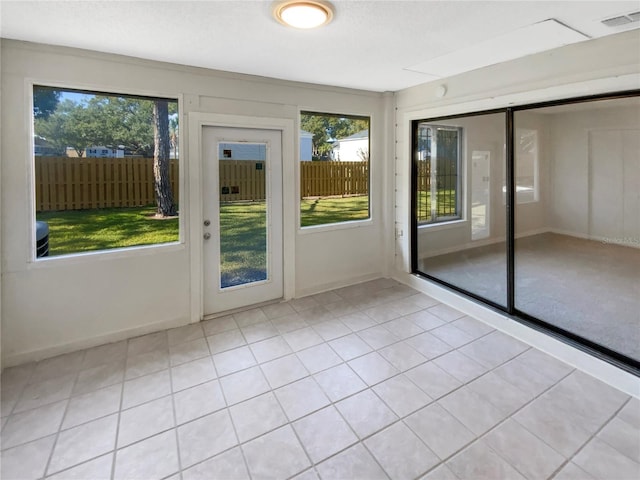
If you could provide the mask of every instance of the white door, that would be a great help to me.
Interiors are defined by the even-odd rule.
[[[472,156],[472,175],[471,200],[472,240],[477,240],[489,237],[490,233],[490,151],[473,151]]]
[[[281,132],[277,130],[211,127],[203,127],[203,215],[204,249],[203,253],[204,289],[204,314],[208,315],[283,297],[282,196],[282,151]]]

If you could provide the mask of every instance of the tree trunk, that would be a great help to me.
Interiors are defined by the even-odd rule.
[[[170,182],[170,143],[169,130],[168,107],[167,101],[159,100],[155,100],[153,110],[154,132],[154,187],[157,206],[157,214],[162,217],[173,216],[177,215]]]

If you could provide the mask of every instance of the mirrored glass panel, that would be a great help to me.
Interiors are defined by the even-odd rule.
[[[506,305],[507,292],[506,285],[506,220],[504,191],[505,167],[505,113],[496,113],[442,120],[416,122],[414,134],[415,143],[414,158],[414,210],[417,222],[416,250],[418,271],[502,306]]]
[[[219,199],[220,283],[221,289],[262,281],[268,279],[267,250],[267,225],[266,178],[267,146],[263,143],[241,143],[218,143],[219,183]]]
[[[520,311],[634,359],[640,360],[640,105],[637,97],[554,106],[515,112],[514,146],[516,179],[515,306]]]

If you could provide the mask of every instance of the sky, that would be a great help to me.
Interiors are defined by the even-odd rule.
[[[68,91],[62,91],[60,100],[63,101],[69,99],[75,103],[79,103],[84,100],[88,100],[95,96],[88,94],[83,93]]]

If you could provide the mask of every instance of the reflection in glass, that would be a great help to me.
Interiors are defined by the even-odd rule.
[[[515,258],[515,307],[520,311],[640,361],[640,180],[640,118],[637,101],[627,98],[515,111],[515,157],[516,187],[530,187],[523,178],[538,178],[531,189],[517,191]],[[537,132],[534,143],[530,132]]]
[[[460,185],[458,173],[460,165],[460,129],[456,127],[420,123],[417,130],[418,148],[416,161],[417,175],[416,210],[419,222],[423,224],[449,221],[460,217],[459,205]]]
[[[416,177],[415,206],[418,227],[416,248],[419,271],[500,305],[506,305],[506,221],[505,206],[501,199],[505,160],[505,114],[497,113],[430,122],[417,122],[416,127],[416,149],[414,156]]]
[[[267,230],[266,181],[266,144],[258,143],[220,143],[218,148],[219,154],[220,214],[219,234],[220,242],[220,288],[225,288],[262,281],[268,279],[267,260]]]

